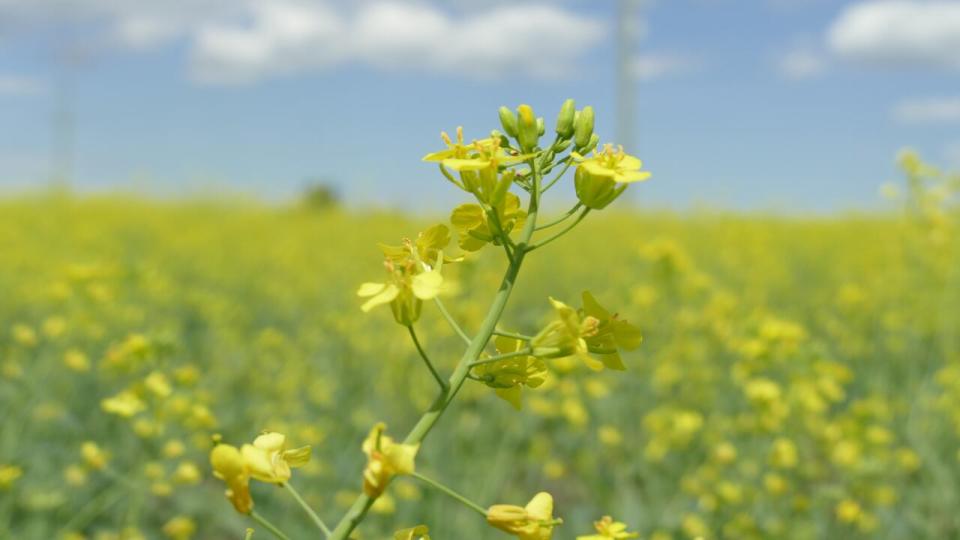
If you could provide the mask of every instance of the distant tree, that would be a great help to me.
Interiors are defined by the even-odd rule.
[[[318,211],[327,211],[339,207],[341,201],[339,192],[330,182],[324,179],[312,179],[307,181],[301,193],[300,200],[300,205],[307,210]]]

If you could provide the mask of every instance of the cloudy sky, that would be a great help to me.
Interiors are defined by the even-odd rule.
[[[351,203],[435,207],[458,198],[419,158],[439,145],[438,132],[464,124],[468,137],[480,137],[496,125],[496,106],[528,102],[549,119],[566,96],[599,109],[598,130],[606,140],[615,134],[617,9],[614,0],[520,1],[412,0],[0,0],[0,191],[43,186],[70,155],[73,186],[83,190],[135,189],[174,195],[228,188],[275,198],[292,196],[312,177],[333,181]],[[648,0],[636,15],[637,36],[632,68],[636,81],[636,149],[655,177],[632,194],[638,203],[687,209],[702,204],[731,208],[827,211],[875,206],[878,185],[897,176],[892,161],[899,147],[914,145],[937,163],[960,167],[960,0]]]

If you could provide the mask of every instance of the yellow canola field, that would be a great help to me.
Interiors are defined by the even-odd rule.
[[[616,210],[583,223],[570,237],[529,257],[507,310],[504,330],[534,334],[551,315],[548,296],[576,304],[586,289],[642,329],[645,339],[639,350],[625,355],[628,372],[591,372],[578,361],[550,361],[547,383],[525,393],[519,413],[487,387],[472,381],[423,446],[416,467],[482,503],[523,502],[539,489],[553,493],[563,524],[554,537],[571,539],[601,515],[611,513],[648,539],[957,538],[960,534],[960,265],[954,215],[933,219],[923,211],[877,217],[785,218],[704,213],[684,216]],[[389,309],[362,314],[356,286],[383,273],[377,242],[394,243],[427,224],[387,213],[314,212],[241,203],[153,202],[132,198],[39,197],[0,201],[0,539],[238,539],[249,523],[231,509],[207,461],[213,435],[246,442],[265,429],[286,433],[292,446],[313,445],[313,458],[293,479],[298,489],[327,522],[335,522],[361,489],[362,439],[378,420],[402,434],[429,404],[436,386]],[[360,539],[386,538],[399,528],[427,522],[438,540],[502,537],[468,510],[410,480],[397,479],[360,530]],[[468,330],[477,327],[503,271],[502,253],[490,248],[449,269],[446,305]],[[298,539],[318,536],[294,502],[265,483],[252,487],[258,510]],[[426,304],[417,331],[441,371],[452,369],[462,345],[432,304]]]

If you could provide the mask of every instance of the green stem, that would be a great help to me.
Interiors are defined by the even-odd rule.
[[[251,528],[246,528],[245,540],[252,540],[254,532],[256,532]]]
[[[433,365],[423,348],[415,332],[413,325],[406,325],[410,335],[422,359],[442,390],[447,390],[447,382],[442,378]]]
[[[527,356],[532,353],[532,349],[528,347],[523,349],[516,351],[495,356],[475,361],[470,364],[470,367],[497,362],[503,360],[521,356]]]
[[[330,531],[328,527],[309,505],[294,488],[289,482],[282,485],[289,492],[318,528],[323,532],[326,537],[329,537]]]
[[[408,434],[403,442],[407,444],[417,444],[422,442],[445,411],[469,375],[471,363],[477,359],[483,351],[503,313],[516,281],[536,225],[539,206],[540,182],[541,176],[535,161],[531,158],[530,163],[534,183],[528,208],[528,216],[515,250],[515,256],[506,270],[499,288],[477,334],[471,341],[449,379],[450,386],[439,393],[432,405],[421,417]],[[350,533],[361,523],[376,499],[365,494],[361,494],[342,518],[330,535],[330,540],[346,540]]]
[[[575,205],[567,212],[561,217],[553,221],[537,227],[536,230],[538,231],[546,229],[552,227],[561,223],[577,212],[583,204],[579,202]]]
[[[529,342],[533,339],[533,336],[517,333],[507,332],[496,330],[493,333],[494,335],[516,339]]]
[[[468,346],[471,340],[470,338],[459,325],[446,308],[438,296],[433,299],[441,313],[453,329]]]
[[[458,180],[453,177],[445,168],[442,163],[438,164],[438,165],[441,172],[449,181],[453,183],[461,189],[466,190],[463,184]]]
[[[569,169],[573,163],[573,159],[570,157],[568,157],[564,166],[558,174],[550,181],[546,185],[541,192],[544,193],[550,189],[554,185],[564,176]]]
[[[484,508],[448,487],[434,480],[419,473],[414,472],[411,475],[441,492],[454,499],[485,517],[487,516],[487,512]]]
[[[288,536],[262,516],[253,510],[249,515],[254,521],[266,529],[277,538],[281,540],[290,540]]]
[[[591,209],[585,207],[576,220],[571,223],[560,231],[552,236],[528,248],[529,252],[542,247],[556,240],[566,234],[580,223],[589,213]]]

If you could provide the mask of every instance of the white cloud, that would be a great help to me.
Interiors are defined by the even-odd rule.
[[[576,68],[571,64],[605,38],[607,24],[561,3],[544,0],[481,3],[464,3],[418,0],[149,0],[0,0],[0,19],[27,28],[52,22],[93,25],[98,30],[100,44],[138,50],[168,45],[173,42],[185,43],[191,63],[190,72],[198,80],[210,83],[242,83],[294,72],[320,70],[351,61],[384,70],[403,69],[445,73],[490,79],[514,72],[533,77],[558,77]]]
[[[913,67],[918,66],[960,70],[960,2],[953,0],[875,0],[860,2],[847,7],[834,22],[828,32],[828,44],[834,53],[842,57],[867,64],[889,67]]]
[[[47,85],[39,80],[27,77],[4,75],[0,75],[0,96],[27,96],[41,94],[47,92]]]
[[[822,55],[816,53],[810,50],[802,49],[797,49],[787,53],[780,58],[778,62],[778,69],[783,76],[790,79],[801,80],[813,78],[823,73],[826,63]]]
[[[698,62],[689,56],[672,53],[647,53],[638,55],[634,60],[633,68],[635,77],[641,80],[652,80],[687,73],[696,69]]]
[[[960,96],[953,97],[941,97],[912,99],[901,102],[893,109],[893,115],[896,120],[905,124],[927,124],[960,123]]]
[[[353,11],[333,9],[330,5],[284,1],[257,3],[252,11],[252,24],[222,23],[208,25],[201,29],[195,42],[193,71],[197,78],[209,82],[236,82],[249,81],[279,73],[323,68],[343,62],[354,61],[382,69],[408,69],[455,74],[476,78],[498,77],[511,72],[537,77],[553,77],[565,74],[571,67],[570,63],[593,46],[603,37],[604,24],[547,4],[522,4],[497,6],[482,12],[473,12],[454,17],[428,4],[387,1],[362,3]]]

